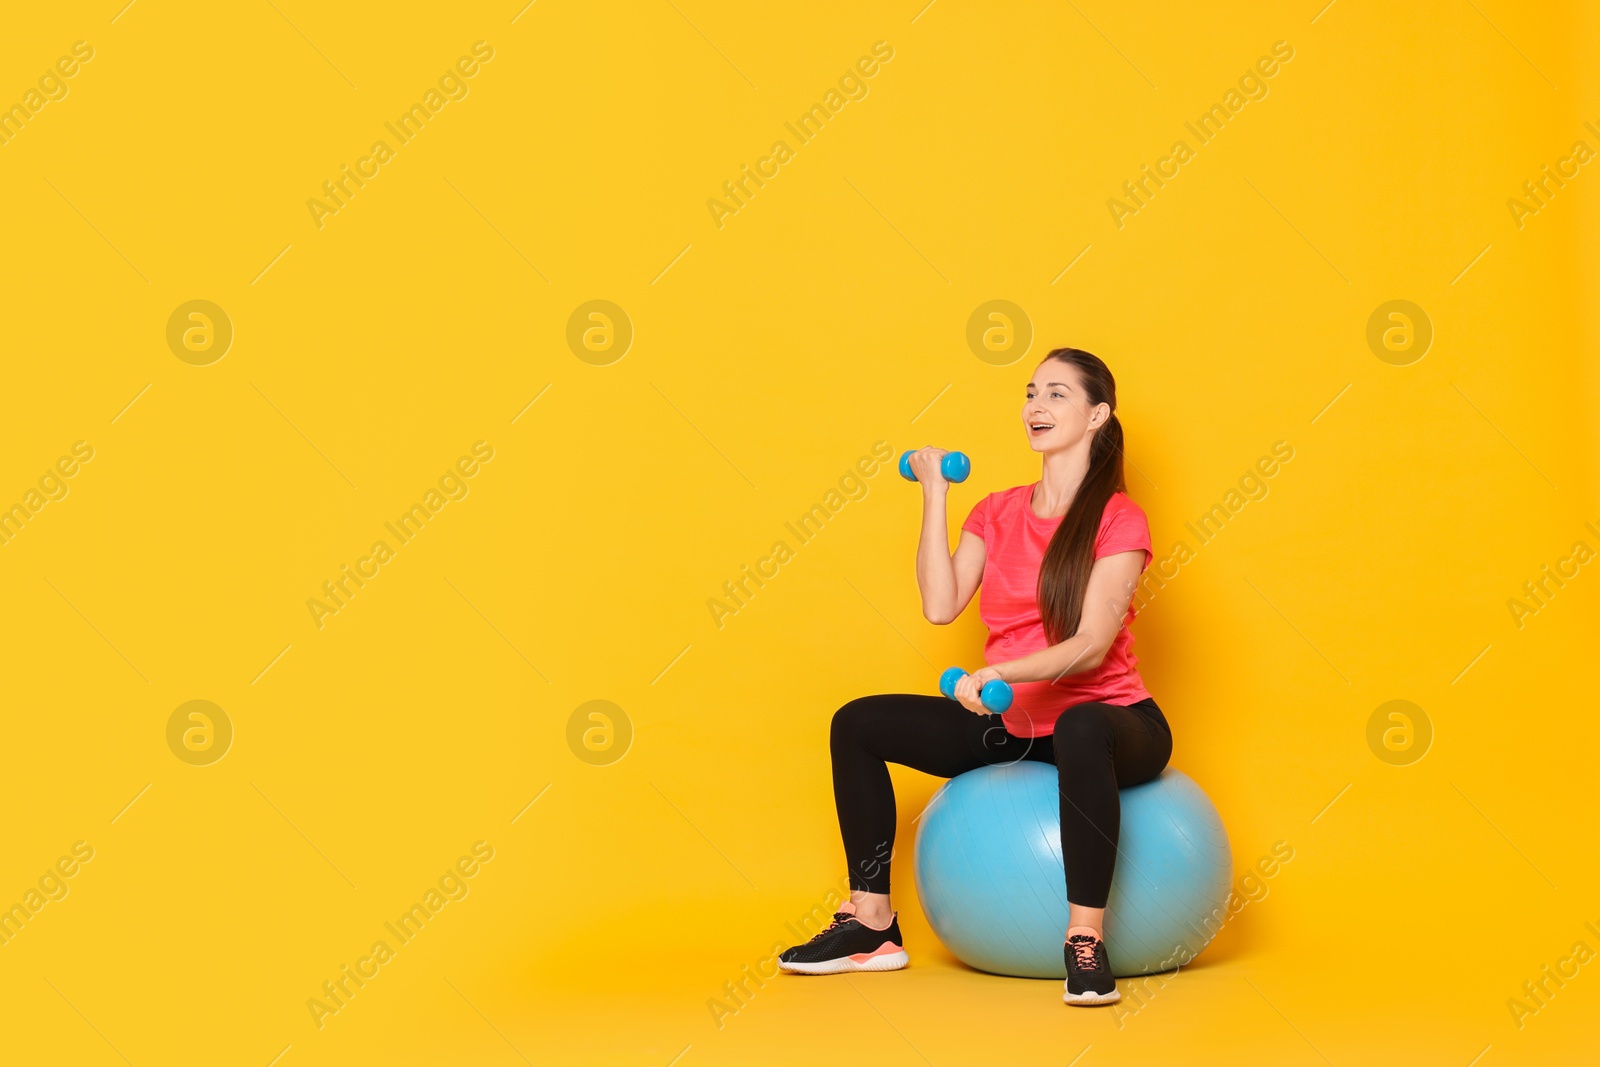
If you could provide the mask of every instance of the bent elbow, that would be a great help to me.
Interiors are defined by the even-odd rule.
[[[1085,654],[1080,659],[1081,666],[1077,670],[1088,672],[1098,670],[1104,661],[1109,652],[1109,646],[1095,646],[1086,650]]]
[[[934,625],[948,625],[954,621],[954,616],[948,612],[932,609],[925,606],[923,612],[925,619],[930,623]]]

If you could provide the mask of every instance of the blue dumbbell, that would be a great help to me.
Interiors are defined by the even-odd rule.
[[[1008,683],[1000,679],[992,679],[984,684],[980,692],[980,702],[992,712],[999,713],[1008,710],[1013,701],[1013,690]],[[950,699],[955,699],[954,695],[956,684],[967,675],[967,671],[957,666],[952,666],[941,674],[939,684],[940,691]]]
[[[948,482],[959,483],[965,481],[971,470],[971,460],[962,452],[947,452],[941,459],[941,473]],[[917,481],[909,461],[915,450],[908,450],[900,457],[899,466],[900,475],[910,481]]]

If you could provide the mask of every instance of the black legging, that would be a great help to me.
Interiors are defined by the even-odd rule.
[[[887,761],[948,779],[981,766],[1031,760],[1058,764],[1062,850],[1070,902],[1084,907],[1105,908],[1113,871],[1120,825],[1119,789],[1153,779],[1167,766],[1172,744],[1169,726],[1152,698],[1127,706],[1090,702],[1067,708],[1056,721],[1054,735],[1028,739],[1009,734],[998,716],[979,715],[944,697],[897,694],[862,697],[842,706],[833,717],[831,733],[834,790],[852,890],[888,894],[890,885],[889,861],[896,830],[896,805]]]

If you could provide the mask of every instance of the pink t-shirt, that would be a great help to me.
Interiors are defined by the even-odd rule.
[[[985,662],[991,665],[1017,659],[1048,647],[1037,598],[1038,573],[1049,542],[1062,518],[1040,519],[1032,510],[1033,483],[990,494],[978,502],[961,528],[985,540],[987,556],[981,583],[979,613],[990,634],[985,645]],[[1099,668],[1067,675],[1055,682],[1014,683],[1014,702],[1002,718],[1007,731],[1022,738],[1050,735],[1056,720],[1066,708],[1091,701],[1127,706],[1150,696],[1137,672],[1130,626],[1136,613],[1132,604]],[[1152,561],[1151,540],[1145,512],[1121,491],[1112,495],[1103,511],[1094,549],[1094,558],[1140,549],[1145,551],[1144,568]]]

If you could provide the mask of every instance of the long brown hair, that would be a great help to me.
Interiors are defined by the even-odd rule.
[[[1103,512],[1113,493],[1125,490],[1123,458],[1124,431],[1116,415],[1116,392],[1114,376],[1103,361],[1087,351],[1060,347],[1047,354],[1046,361],[1054,359],[1075,367],[1091,407],[1108,403],[1113,414],[1092,436],[1088,469],[1066,513],[1048,545],[1039,570],[1037,598],[1046,635],[1053,644],[1075,635],[1082,617],[1095,544]]]

